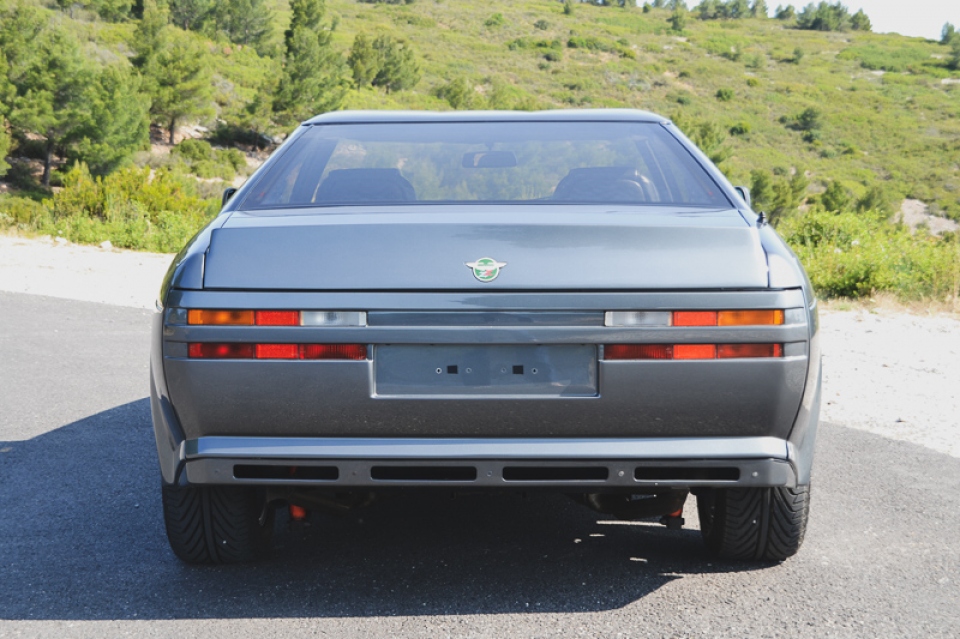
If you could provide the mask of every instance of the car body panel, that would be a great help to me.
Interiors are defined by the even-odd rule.
[[[204,287],[219,290],[463,290],[516,289],[553,290],[728,288],[745,289],[767,287],[766,259],[756,230],[747,226],[736,211],[689,214],[640,214],[598,210],[575,213],[571,207],[496,207],[480,206],[442,207],[434,204],[413,212],[403,211],[384,213],[361,213],[242,217],[235,215],[223,227],[213,230],[204,273]],[[489,256],[507,264],[494,282],[478,282],[464,263]],[[710,253],[712,268],[703,268],[703,254]],[[602,246],[603,260],[595,259]]]

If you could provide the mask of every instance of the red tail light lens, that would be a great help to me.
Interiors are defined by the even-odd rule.
[[[251,344],[223,343],[190,343],[188,347],[189,358],[231,359],[252,359],[255,355],[255,346]]]
[[[783,357],[783,346],[780,344],[722,344],[718,346],[717,357],[721,359],[734,358],[758,358]]]
[[[261,359],[298,359],[300,347],[296,344],[256,344],[256,358]]]
[[[649,344],[617,344],[604,346],[604,359],[609,360],[650,360],[648,359],[660,360],[673,359],[673,345]]]
[[[716,326],[718,319],[718,313],[715,311],[676,311],[673,313],[672,326]]]
[[[274,326],[300,326],[300,315],[299,311],[255,311],[255,321],[256,325]]]
[[[189,343],[188,348],[189,358],[226,359],[290,359],[313,360],[367,360],[367,346],[360,344],[247,344],[225,343]]]
[[[311,360],[363,360],[367,358],[367,349],[365,345],[359,344],[301,344],[299,353],[300,359]]]
[[[717,349],[716,345],[710,344],[679,344],[674,346],[673,352],[674,354],[674,359],[712,359],[716,358],[716,353]]]

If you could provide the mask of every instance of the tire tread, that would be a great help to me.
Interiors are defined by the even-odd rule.
[[[260,519],[264,504],[255,490],[235,487],[210,486],[196,487],[162,486],[162,500],[165,524],[168,540],[175,555],[183,561],[192,564],[224,564],[246,562],[257,559],[268,548],[273,518],[268,516],[261,525]]]
[[[701,519],[701,529],[708,550],[712,555],[741,560],[782,561],[797,553],[802,544],[809,514],[809,485],[792,488],[779,487],[767,488],[734,488],[713,490],[710,494],[698,498],[698,507]]]

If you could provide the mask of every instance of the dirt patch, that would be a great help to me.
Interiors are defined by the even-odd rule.
[[[960,224],[954,221],[928,213],[928,206],[920,200],[912,199],[904,199],[900,210],[894,217],[895,222],[903,222],[915,231],[920,227],[925,225],[929,232],[937,235],[941,233],[960,229]]]

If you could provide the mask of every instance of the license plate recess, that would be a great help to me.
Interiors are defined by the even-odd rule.
[[[548,397],[592,397],[598,395],[597,348],[593,345],[377,345],[374,356],[376,396],[525,396]]]

